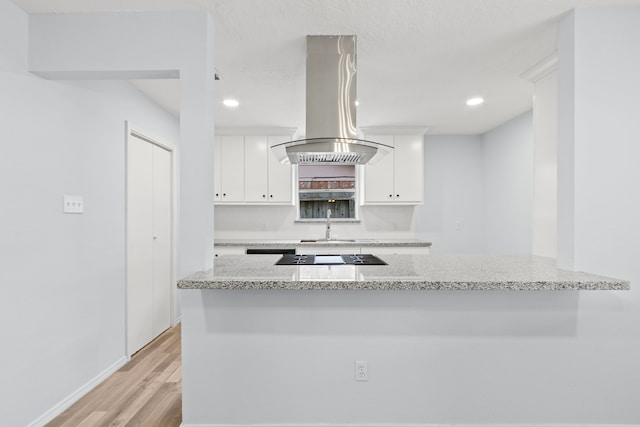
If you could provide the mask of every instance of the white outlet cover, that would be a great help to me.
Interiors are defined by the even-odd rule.
[[[364,381],[368,381],[368,364],[366,360],[356,360],[355,363],[355,380],[359,382]]]
[[[84,208],[83,197],[81,196],[68,195],[64,195],[63,202],[63,213],[70,213],[81,214],[84,212]]]

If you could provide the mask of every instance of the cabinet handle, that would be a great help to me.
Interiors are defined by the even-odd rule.
[[[262,197],[265,198],[266,196],[267,195],[263,194]]]
[[[392,198],[394,196],[391,194],[389,194],[389,198]]]
[[[400,197],[398,193],[396,196],[396,198],[399,198]]]
[[[226,193],[223,193],[223,197],[226,197]]]
[[[216,193],[215,196],[218,197],[219,197],[219,193]]]
[[[273,195],[270,195],[270,198],[273,198]]]

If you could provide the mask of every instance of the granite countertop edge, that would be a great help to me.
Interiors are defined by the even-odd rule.
[[[405,280],[393,281],[292,281],[226,280],[206,281],[185,279],[180,281],[178,287],[182,289],[252,290],[379,290],[383,291],[400,290],[433,290],[437,291],[462,290],[469,291],[478,290],[482,291],[491,290],[538,291],[575,290],[629,290],[630,286],[628,281],[610,281],[588,282],[557,281],[521,282],[502,281],[488,282],[448,282],[426,281],[409,281]]]
[[[262,241],[242,240],[229,240],[215,241],[213,246],[224,247],[270,248],[290,248],[310,246],[343,247],[354,247],[352,246],[364,247],[432,247],[432,242],[409,239],[387,239],[354,239],[354,241],[338,239],[333,241],[319,240],[300,241],[302,240],[266,240]]]

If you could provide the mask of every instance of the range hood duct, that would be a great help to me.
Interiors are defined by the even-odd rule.
[[[306,89],[306,138],[277,145],[271,147],[280,161],[284,163],[315,165],[336,164],[354,165],[367,163],[377,160],[392,149],[390,146],[357,138],[356,117],[356,35],[341,35],[339,36],[307,36]]]

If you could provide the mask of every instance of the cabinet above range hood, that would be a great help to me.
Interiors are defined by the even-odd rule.
[[[352,165],[373,163],[394,148],[387,145],[357,138],[356,119],[356,35],[341,36],[307,36],[306,89],[306,138],[277,145],[271,147],[278,159],[284,163],[315,165],[337,164]]]

